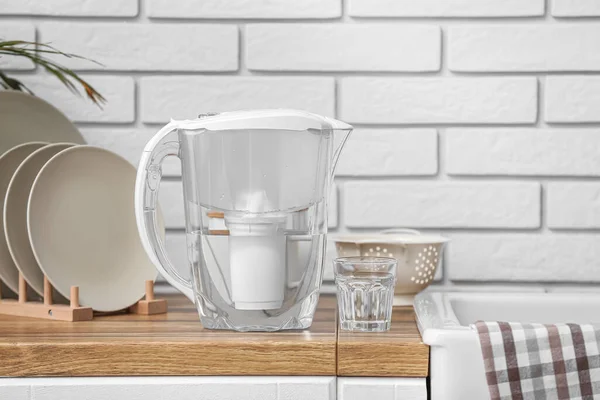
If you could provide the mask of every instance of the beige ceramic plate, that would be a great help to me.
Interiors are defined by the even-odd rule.
[[[27,157],[20,165],[15,172],[8,187],[4,207],[4,229],[10,253],[17,268],[22,274],[27,282],[38,294],[43,296],[43,274],[33,254],[27,230],[27,205],[33,183],[41,169],[49,159],[61,151],[75,145],[68,143],[60,143],[58,144],[51,144],[36,150]]]
[[[42,142],[34,142],[20,145],[6,152],[0,156],[0,210],[3,210],[4,206],[6,193],[11,179],[13,175],[23,160],[27,158],[31,153],[47,144]],[[18,288],[18,271],[14,263],[9,250],[4,230],[0,228],[0,279],[13,291],[17,294]],[[3,212],[0,212],[0,226],[3,226]]]
[[[143,249],[137,228],[134,210],[134,190],[137,170],[123,158],[107,150],[90,146],[78,146],[64,150],[56,155],[43,167],[34,183],[29,202],[28,213],[28,223],[29,235],[36,260],[55,288],[68,299],[71,286],[79,286],[80,303],[95,310],[108,312],[123,309],[135,303],[144,296],[145,280],[155,280],[157,272]]]
[[[76,127],[58,110],[48,103],[41,99],[25,93],[14,91],[0,91],[0,154],[17,145],[28,142],[41,141],[53,143],[60,142],[67,142],[81,144],[86,143]]]

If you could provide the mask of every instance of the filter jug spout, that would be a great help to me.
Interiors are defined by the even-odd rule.
[[[353,126],[350,125],[342,121],[337,120],[328,118],[329,123],[331,124],[334,135],[334,139],[333,144],[334,150],[331,165],[330,176],[332,180],[334,174],[336,165],[340,154],[349,136],[353,130]]]

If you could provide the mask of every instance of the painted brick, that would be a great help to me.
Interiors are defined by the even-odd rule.
[[[74,16],[97,17],[113,16],[120,17],[132,17],[138,14],[138,0],[54,0],[50,2],[43,0],[0,0],[0,15],[25,15],[48,16]]]
[[[335,83],[333,78],[322,77],[177,77],[156,76],[142,78],[140,82],[141,100],[141,120],[147,123],[166,123],[170,119],[195,118],[200,112],[217,112],[244,109],[273,108],[284,108],[303,109],[327,116],[333,116],[335,112]]]
[[[451,235],[452,241],[447,248],[448,262],[446,271],[452,281],[465,281],[488,282],[498,281],[513,282],[600,282],[600,248],[597,235],[571,234],[517,234],[459,235]]]
[[[24,23],[16,23],[3,21],[0,25],[0,41],[9,40],[20,40],[32,42],[36,40],[36,33],[35,28],[32,24]],[[2,69],[17,70],[31,70],[35,68],[32,62],[21,57],[16,57],[7,55],[3,55],[0,59],[0,66]],[[4,0],[0,0],[0,10],[3,10],[2,3]]]
[[[158,128],[152,128],[146,127],[140,128],[87,127],[79,129],[88,144],[105,148],[114,152],[126,159],[137,168],[138,167],[141,155],[148,141],[158,132]],[[163,163],[163,176],[181,176],[181,162],[175,157],[167,157]]]
[[[353,77],[340,79],[341,118],[349,122],[374,124],[387,123],[459,123],[468,124],[503,123],[507,124],[520,123],[534,123],[537,118],[537,82],[535,78],[524,77],[508,78],[413,78]]]
[[[596,0],[552,0],[551,14],[556,17],[600,16],[600,3]]]
[[[355,181],[344,183],[344,219],[347,227],[356,228],[413,227],[434,228],[536,228],[540,226],[540,187],[539,183],[499,182],[480,182],[476,183],[456,182],[416,182],[406,183],[394,181]]]
[[[204,0],[200,2],[193,0],[178,0],[175,8],[171,0],[146,0],[147,15],[153,18],[180,18],[184,19],[191,18],[203,19],[208,18],[216,19],[221,18],[246,19],[269,19],[276,18],[280,19],[311,18],[332,18],[341,17],[341,0],[300,0],[292,2],[285,0],[231,0],[224,2],[220,0]]]
[[[496,129],[464,128],[457,128],[446,131],[446,172],[452,175],[531,175],[596,176],[600,174],[600,161],[597,150],[600,146],[600,130],[587,128],[556,129],[500,128]]]
[[[61,50],[92,58],[105,65],[100,65],[84,60],[70,59],[67,66],[79,70],[159,71],[163,70],[180,71],[236,71],[238,67],[238,29],[235,25],[195,24],[160,24],[80,23],[62,22],[47,22],[40,24],[39,31],[44,42],[50,42]]]
[[[573,229],[577,229],[600,228],[600,184],[595,182],[556,182],[548,184],[546,190],[548,227],[558,229],[562,228]]]
[[[600,122],[600,77],[590,76],[546,76],[545,93],[545,120],[549,122],[566,123],[593,122]]]
[[[53,76],[46,74],[22,78],[22,80],[36,95],[44,99],[64,113],[71,120],[77,122],[93,122],[122,123],[133,122],[135,118],[135,86],[133,78],[129,77],[105,76],[80,74],[80,76],[87,81],[99,92],[108,100],[101,107],[88,100],[80,88],[80,95],[74,94]]]
[[[440,69],[441,49],[441,33],[439,27],[422,25],[327,24],[255,24],[246,26],[247,49],[246,53],[247,67],[252,70],[275,71],[436,71]]]
[[[453,26],[448,29],[448,66],[451,71],[469,72],[524,71],[600,71],[600,54],[596,40],[600,35],[600,25],[568,24],[532,24],[530,25],[509,25]]]
[[[543,15],[545,9],[543,0],[429,0],[425,1],[403,0],[349,0],[349,15],[359,17],[526,17]]]
[[[357,129],[352,133],[341,154],[336,170],[336,176],[393,176],[416,175],[435,175],[438,169],[437,154],[437,131],[433,129]]]

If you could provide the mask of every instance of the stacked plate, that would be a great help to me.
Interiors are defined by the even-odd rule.
[[[18,291],[19,272],[24,277],[31,289],[41,296],[45,274],[53,286],[65,299],[69,298],[71,285],[79,286],[79,304],[101,311],[109,312],[126,308],[143,298],[146,280],[155,280],[157,272],[145,253],[138,235],[133,205],[136,170],[129,162],[108,150],[86,145],[78,130],[57,110],[40,99],[17,92],[0,92],[0,280],[13,291]]]

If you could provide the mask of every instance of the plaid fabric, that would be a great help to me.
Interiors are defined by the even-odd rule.
[[[600,399],[600,325],[557,324],[553,325],[509,323],[505,322],[478,322],[470,327],[478,332],[491,400],[508,399],[521,400],[562,399]]]

